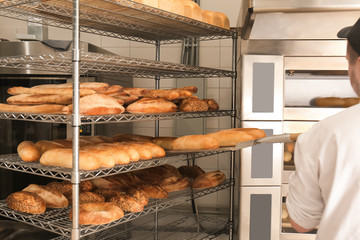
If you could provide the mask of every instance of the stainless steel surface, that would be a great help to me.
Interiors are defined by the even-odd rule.
[[[118,220],[115,221],[108,224],[98,225],[82,225],[80,228],[80,236],[83,237],[104,230],[109,229],[115,226],[134,220],[139,217],[178,205],[194,198],[197,198],[226,189],[230,187],[231,182],[227,180],[223,183],[215,187],[199,190],[189,189],[169,193],[169,197],[165,199],[154,199],[150,200],[149,204],[145,206],[143,212],[133,213],[126,212],[124,216]],[[69,219],[69,208],[55,209],[50,209],[45,212],[46,213],[34,215],[17,212],[7,207],[5,200],[0,200],[0,215],[36,226],[58,234],[67,237],[71,236],[71,222]]]
[[[254,186],[250,187],[244,186],[240,186],[241,190],[240,211],[240,226],[239,231],[240,239],[251,239],[249,230],[250,226],[251,218],[250,212],[251,198],[252,195],[260,195],[267,194],[271,195],[271,223],[269,223],[271,230],[271,240],[276,240],[280,239],[280,231],[278,230],[281,226],[281,217],[280,213],[281,211],[281,196],[280,187],[274,186]]]
[[[159,40],[163,44],[168,43],[179,42],[184,39],[197,37],[201,40],[218,39],[231,37],[234,31],[217,27],[212,25],[155,8],[135,2],[127,0],[104,0],[100,6],[81,3],[80,30],[84,32],[99,34],[105,36],[120,38],[137,41],[152,43]],[[0,2],[0,15],[33,22],[40,22],[47,25],[69,29],[71,29],[72,9],[71,0],[49,1],[32,0],[22,1],[22,5],[16,5],[16,1],[11,1]]]
[[[258,186],[280,186],[281,182],[281,174],[278,174],[282,171],[282,167],[283,149],[282,144],[273,144],[272,157],[273,162],[271,168],[272,177],[267,178],[263,177],[252,177],[252,168],[253,168],[251,159],[252,159],[253,148],[246,148],[241,150],[241,159],[242,159],[240,171],[240,182],[241,186],[249,186],[253,187]],[[283,133],[282,123],[277,121],[270,122],[272,121],[242,121],[242,127],[249,128],[272,129],[274,135]]]
[[[243,55],[242,57],[241,94],[241,120],[282,120],[283,116],[283,97],[279,93],[283,93],[283,83],[284,73],[283,68],[284,62],[283,56],[261,55]],[[253,89],[254,85],[253,80],[253,73],[254,75],[253,67],[254,63],[274,63],[274,70],[273,83],[274,90],[273,108],[273,112],[254,112],[253,109],[254,98],[253,95],[254,94]],[[271,90],[265,89],[263,91],[269,91]]]

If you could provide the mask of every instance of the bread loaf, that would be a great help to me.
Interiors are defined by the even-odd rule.
[[[190,0],[185,0],[183,4],[184,4],[184,16],[190,18],[200,21],[202,21],[202,11],[198,4]]]
[[[0,112],[24,113],[41,114],[63,114],[64,105],[51,104],[31,105],[22,105],[2,104],[0,102]]]
[[[18,94],[20,95],[15,95],[10,97],[6,100],[8,104],[25,105],[30,105],[49,104],[59,104],[64,105],[71,104],[72,102],[72,95],[68,95],[50,94]]]
[[[28,162],[32,162],[39,161],[41,153],[40,151],[33,142],[29,141],[24,141],[20,143],[17,148],[17,151],[19,155],[22,160]]]
[[[30,184],[25,188],[21,191],[31,192],[34,193],[40,197],[45,201],[46,207],[51,208],[64,208],[68,206],[68,201],[66,197],[60,192],[56,190],[46,186],[42,186],[35,184]]]
[[[218,170],[209,172],[203,174],[195,179],[192,183],[192,187],[195,189],[197,189],[208,188],[217,186],[222,183],[226,180],[226,176],[225,174]]]
[[[172,144],[171,145],[171,149],[174,150],[190,150],[209,149],[215,149],[220,147],[219,142],[214,138],[210,136],[204,135],[188,135],[186,136],[180,137],[174,140]]]
[[[72,149],[64,149],[59,148],[55,149],[52,149],[47,151],[41,156],[40,161],[41,164],[49,166],[55,166],[68,168],[72,168]],[[79,166],[80,170],[94,170],[99,168],[100,166],[98,161],[96,157],[92,154],[82,150],[80,150],[79,153]]]
[[[176,112],[177,108],[177,106],[173,103],[164,99],[156,98],[143,98],[129,105],[125,110],[131,113],[159,113],[172,112]]]
[[[263,130],[254,128],[237,128],[235,129],[222,130],[220,131],[208,134],[206,135],[214,138],[219,141],[220,146],[235,146],[237,143],[247,141],[253,140],[267,136]]]
[[[164,149],[170,150],[171,149],[171,145],[173,142],[177,137],[157,137],[153,139],[153,142],[158,145]]]
[[[80,104],[80,111],[79,109],[80,114],[85,115],[101,115],[116,114],[120,114],[124,112],[125,108],[120,104],[118,102],[115,98],[102,94],[93,94],[87,96],[81,97],[79,102]],[[68,106],[64,108],[64,112],[67,114],[71,114],[73,109],[73,105],[68,105]]]
[[[65,148],[65,146],[57,142],[45,140],[41,140],[37,142],[36,141],[35,145],[39,150],[41,155],[45,152],[51,149],[61,148]]]
[[[182,176],[187,177],[191,179],[194,179],[200,176],[206,172],[197,165],[192,165],[194,166],[180,166],[178,169]]]
[[[37,94],[35,95],[44,94],[52,94],[67,95],[71,95],[74,93],[73,92],[72,88],[55,88],[57,87],[49,88],[36,87],[31,88],[21,87],[12,87],[7,90],[7,91],[10,95],[29,94]],[[84,88],[86,89],[80,89],[79,92],[80,96],[84,96],[94,94],[97,92],[95,90]]]

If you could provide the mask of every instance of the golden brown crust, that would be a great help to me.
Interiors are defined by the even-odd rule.
[[[6,203],[8,207],[16,211],[21,212],[32,214],[39,214],[44,213],[46,209],[46,205],[44,200],[42,198],[35,194],[30,192],[21,191],[19,192],[15,192],[9,195],[6,199]]]
[[[30,88],[22,87],[13,87],[8,89],[7,91],[10,95],[29,94],[55,94],[68,95],[72,96],[73,92],[72,88],[64,88],[56,87],[56,85],[52,86],[54,87],[45,87],[47,88],[41,87],[34,87]],[[79,92],[80,96],[84,96],[94,94],[97,92],[95,90],[84,88],[86,89],[81,88]]]
[[[235,146],[237,143],[247,141],[256,139],[256,137],[249,132],[245,131],[234,131],[226,130],[222,130],[220,131],[208,134],[206,134],[206,135],[215,139],[218,141],[220,146]]]
[[[133,197],[138,200],[140,204],[144,206],[148,204],[149,198],[148,194],[143,190],[134,188],[131,188],[125,193]]]
[[[164,190],[164,189],[157,185],[143,184],[138,186],[138,189],[145,191],[149,198],[159,199],[163,199],[168,197],[168,192]]]
[[[177,137],[157,137],[153,139],[153,142],[158,145],[164,149],[170,150],[171,149],[171,145],[173,142]]]
[[[18,94],[20,95],[15,95],[10,97],[6,100],[8,104],[26,105],[51,104],[57,104],[64,105],[71,104],[72,102],[72,95],[49,94]]]
[[[190,182],[189,178],[185,177],[179,177],[181,178],[175,177],[171,177],[161,180],[161,182],[159,184],[164,190],[168,192],[172,192],[181,190],[186,189],[189,185],[190,187]]]
[[[219,142],[214,138],[208,134],[209,135],[188,135],[175,139],[171,145],[171,149],[174,150],[188,150],[209,149],[215,149],[220,147]]]
[[[72,168],[72,149],[52,149],[47,151],[42,155],[40,159],[40,163],[44,165],[55,166],[63,167],[68,168]],[[91,170],[98,169],[100,166],[98,161],[96,157],[92,155],[92,154],[82,150],[80,150],[79,153],[79,168],[82,170]]]
[[[115,98],[119,101],[122,101],[124,105],[128,105],[138,100],[139,98],[138,96],[129,94],[130,93],[124,92],[122,92],[117,94],[111,95],[111,96]]]
[[[131,95],[134,95],[138,97],[142,97],[149,93],[150,91],[149,89],[133,87],[127,87],[129,88],[124,88],[123,91]]]
[[[80,111],[79,109],[80,114],[85,115],[101,115],[116,114],[120,114],[124,112],[125,108],[114,98],[110,96],[102,94],[92,94],[80,98]],[[63,111],[67,114],[71,114],[73,106],[71,105],[67,105],[69,106],[64,107]]]
[[[100,203],[105,202],[105,197],[93,192],[80,192],[79,195],[79,202],[80,204],[89,203]],[[69,201],[69,206],[72,202],[72,197],[71,195],[68,199]]]
[[[63,208],[68,206],[68,201],[66,197],[59,191],[53,188],[46,186],[42,186],[35,184],[30,184],[30,185],[26,187],[23,191],[35,193],[45,201],[46,207],[51,208]]]
[[[67,198],[72,195],[72,186],[70,182],[68,181],[61,182],[57,181],[54,181],[49,183],[45,186],[49,186],[48,187],[56,190],[60,192]]]
[[[121,194],[123,195],[118,195],[111,198],[110,198],[109,202],[116,204],[118,207],[125,211],[132,212],[139,212],[143,210],[144,209],[144,205],[143,205],[135,198],[131,196],[126,194]]]
[[[214,187],[217,186],[222,183],[226,180],[226,175],[220,171],[218,170],[214,171],[208,172],[200,176],[195,179],[194,180],[191,185],[194,189],[198,189]]]
[[[127,106],[126,111],[130,112],[131,113],[158,113],[171,112],[175,112],[177,111],[177,107],[174,103],[164,99],[158,98],[143,98]]]
[[[218,110],[219,108],[219,106],[217,102],[213,99],[203,99],[204,102],[208,104],[208,110]]]
[[[52,104],[31,105],[20,105],[4,104],[0,103],[0,112],[9,112],[22,113],[51,114],[64,114],[64,105]]]
[[[95,189],[93,192],[104,197],[106,202],[109,202],[112,197],[118,196],[124,194],[124,192],[108,189]]]
[[[209,105],[204,101],[197,98],[186,98],[180,103],[179,110],[185,112],[191,112],[204,111],[208,111]]]
[[[124,212],[117,206],[115,204],[109,203],[83,203],[85,204],[80,204],[79,209],[79,224],[84,225],[96,225],[109,223],[119,219],[124,216]],[[72,220],[72,211],[71,209],[69,216],[70,220]]]
[[[17,151],[19,155],[22,160],[28,162],[32,162],[39,161],[41,154],[41,153],[34,143],[30,141],[24,141],[20,143],[17,148]]]
[[[191,179],[194,179],[204,174],[206,172],[197,165],[192,165],[194,166],[180,166],[178,169],[182,176],[187,177]]]
[[[117,133],[119,134],[115,134],[112,138],[114,143],[115,142],[132,141],[142,141],[153,142],[151,141],[155,138],[153,137],[144,135],[128,133]]]
[[[46,140],[41,140],[37,142],[36,141],[35,145],[39,150],[41,155],[45,152],[51,149],[60,148],[64,148],[66,147],[62,144],[57,142]]]

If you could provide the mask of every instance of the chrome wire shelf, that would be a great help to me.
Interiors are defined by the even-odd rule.
[[[134,122],[138,121],[159,120],[187,119],[192,118],[217,117],[230,116],[234,116],[234,111],[230,110],[219,110],[215,111],[195,112],[179,112],[165,113],[143,114],[135,114],[125,113],[113,115],[103,115],[85,116],[81,116],[81,121],[82,125],[93,124],[113,123],[120,122]],[[0,112],[0,119],[20,120],[40,122],[72,124],[72,115],[65,115],[43,114],[36,114],[16,113]]]
[[[80,170],[80,176],[82,180],[93,179],[93,178],[102,177],[135,170],[166,164],[170,164],[178,162],[190,160],[190,159],[204,157],[218,154],[223,153],[229,151],[208,151],[204,152],[193,153],[175,154],[167,154],[167,156],[163,158],[155,158],[148,160],[144,160],[127,164],[121,165],[117,165],[112,168],[99,168],[99,169],[90,171]],[[26,162],[21,160],[18,154],[7,154],[3,155],[0,155],[0,168],[10,169],[11,170],[28,173],[36,175],[44,176],[57,179],[66,180],[71,180],[71,169],[59,167],[51,166],[46,166],[41,164],[37,162]]]
[[[206,40],[230,38],[236,34],[235,31],[222,28],[189,18],[128,0],[92,0],[90,1],[80,1],[80,31],[94,34],[148,43],[154,43],[159,40],[162,44],[182,42],[184,39],[195,38],[202,40]],[[50,0],[46,1],[36,0],[7,0],[0,3],[0,15],[17,19],[68,29],[72,29],[72,0]]]
[[[81,55],[80,70],[80,74],[87,75],[105,75],[128,76],[142,78],[151,78],[157,76],[164,78],[200,78],[223,77],[232,77],[234,72],[227,70],[223,70],[204,67],[199,67],[181,64],[177,64],[169,62],[154,61],[145,59],[124,57],[116,55],[82,52]],[[0,67],[20,69],[29,69],[43,71],[72,73],[72,53],[68,51],[51,54],[39,55],[34,56],[30,55],[22,56],[0,58]]]
[[[158,239],[167,240],[181,240],[188,239],[197,240],[214,239],[223,234],[228,234],[231,223],[229,223],[227,218],[222,218],[218,215],[214,216],[205,214],[195,215],[188,212],[170,210],[165,210],[158,213],[158,225],[157,232]],[[111,240],[115,239],[120,240],[143,240],[154,239],[155,229],[153,225],[154,217],[152,213],[148,215],[135,220],[130,223],[117,226],[104,232],[99,232],[87,237],[81,238],[85,240],[91,239],[102,240]],[[64,240],[69,238],[61,236],[59,237],[51,239],[53,240]]]
[[[132,221],[142,216],[175,206],[189,200],[201,197],[230,187],[233,183],[227,180],[223,183],[213,188],[209,188],[200,190],[193,190],[189,187],[188,189],[180,191],[169,193],[169,197],[165,199],[152,199],[142,212],[134,213],[126,212],[122,218],[116,221],[107,224],[99,225],[85,225],[81,226],[80,233],[81,237],[83,237],[102,231],[127,222]],[[42,214],[37,214],[35,215],[17,212],[7,207],[5,200],[0,200],[0,215],[12,219],[26,223],[66,237],[71,237],[71,226],[72,224],[69,218],[69,214],[70,208],[58,209],[51,209]]]

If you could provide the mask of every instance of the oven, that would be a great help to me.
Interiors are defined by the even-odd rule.
[[[256,127],[264,130],[268,136],[275,134],[304,132],[320,120],[344,110],[346,107],[319,107],[314,104],[315,99],[327,97],[346,98],[353,98],[357,97],[352,88],[347,74],[348,64],[345,57],[346,53],[346,40],[336,38],[337,32],[344,27],[354,24],[360,15],[360,4],[353,1],[345,1],[343,5],[334,1],[297,1],[298,5],[293,3],[289,5],[288,1],[261,1],[250,1],[245,14],[240,43],[241,58],[239,65],[241,74],[240,99],[240,117],[241,127]],[[277,143],[275,144],[263,144],[242,150],[240,154],[239,178],[239,199],[238,238],[242,240],[315,239],[316,230],[309,233],[300,234],[291,228],[285,206],[289,177],[295,170],[293,159],[293,148],[292,144]]]

